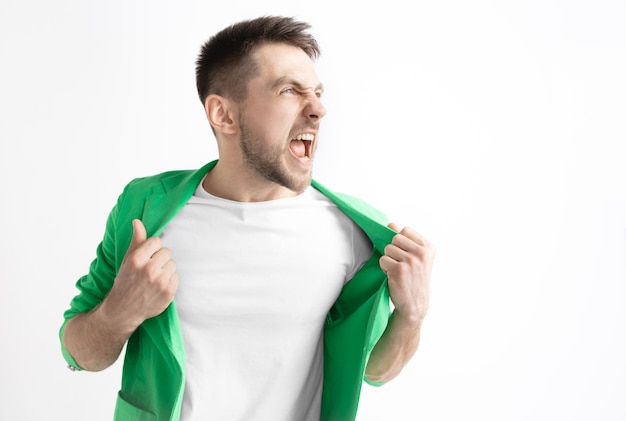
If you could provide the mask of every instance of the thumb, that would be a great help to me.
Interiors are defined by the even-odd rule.
[[[400,228],[396,223],[392,222],[391,221],[388,225],[388,227],[397,232],[400,232],[401,229]]]
[[[141,220],[137,219],[132,220],[133,230],[133,235],[127,253],[133,251],[141,245],[147,239],[147,235],[146,230]]]

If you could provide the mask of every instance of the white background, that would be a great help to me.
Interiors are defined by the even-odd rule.
[[[195,168],[216,157],[215,143],[195,92],[194,59],[203,40],[234,21],[266,14],[288,14],[309,22],[324,51],[317,68],[326,87],[325,104],[329,112],[323,128],[315,177],[332,188],[359,196],[382,208],[393,221],[415,227],[439,246],[430,307],[419,352],[399,378],[382,388],[364,388],[358,420],[429,420],[626,420],[626,152],[626,3],[622,1],[514,1],[363,2],[241,1],[0,1],[0,172],[2,199],[0,226],[2,355],[0,362],[0,420],[110,420],[120,376],[120,364],[102,373],[71,373],[61,358],[57,332],[79,276],[86,271],[102,235],[105,219],[125,183],[134,177],[172,169]]]

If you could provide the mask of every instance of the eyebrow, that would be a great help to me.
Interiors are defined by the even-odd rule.
[[[292,85],[296,86],[299,90],[306,90],[310,88],[305,87],[302,83],[291,77],[287,76],[282,76],[275,80],[275,81],[272,85],[272,89],[277,88],[282,85]],[[318,91],[324,92],[324,85],[320,82],[313,90]]]

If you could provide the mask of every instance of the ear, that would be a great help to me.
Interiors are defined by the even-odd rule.
[[[234,134],[238,129],[238,119],[235,118],[236,112],[236,108],[233,103],[226,98],[216,94],[210,94],[205,101],[205,112],[210,124],[216,132],[221,132],[225,134]]]

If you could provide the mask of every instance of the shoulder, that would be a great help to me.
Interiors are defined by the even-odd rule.
[[[215,165],[216,161],[213,161],[199,169],[174,170],[160,173],[143,177],[135,178],[126,185],[123,195],[129,195],[133,197],[149,195],[153,193],[167,192],[170,193],[181,189],[186,192],[190,187],[194,189],[208,171]]]
[[[168,200],[175,200],[192,194],[199,181],[198,177],[202,177],[201,173],[197,170],[175,170],[147,176],[135,178],[128,182],[119,196],[115,209],[117,213],[134,218],[143,213],[143,209],[147,200],[152,200],[162,197],[168,197]]]
[[[194,170],[174,170],[157,174],[135,178],[128,183],[125,188],[126,191],[137,191],[139,190],[144,191],[154,189],[152,188],[163,186],[164,183],[168,183],[179,184],[196,171]]]

